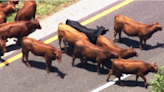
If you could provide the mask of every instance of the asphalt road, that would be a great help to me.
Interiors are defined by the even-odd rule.
[[[108,73],[108,69],[111,67],[108,63],[105,70],[101,70],[102,74],[97,76],[96,67],[96,63],[89,60],[85,67],[81,67],[80,60],[78,59],[75,60],[75,67],[71,66],[72,57],[71,55],[73,50],[69,47],[69,54],[63,54],[62,59],[62,63],[58,63],[56,59],[52,64],[53,67],[50,74],[47,74],[45,67],[45,61],[43,57],[34,56],[33,54],[29,54],[29,60],[32,67],[30,68],[26,67],[26,65],[19,59],[8,65],[1,68],[0,71],[0,82],[1,92],[88,92],[93,90],[102,85],[108,83],[105,81]],[[85,26],[92,28],[96,28],[97,24],[98,26],[102,25],[111,30],[104,35],[104,36],[112,40],[113,35],[114,15],[119,14],[125,15],[139,22],[148,23],[146,24],[151,24],[155,21],[160,23],[164,27],[163,19],[164,11],[162,11],[164,3],[163,1],[133,1],[133,2],[123,7],[92,22]],[[147,42],[149,49],[147,50],[139,50],[139,39],[136,37],[129,37],[123,33],[122,34],[123,43],[116,42],[116,46],[117,45],[123,48],[128,48],[132,45],[137,51],[140,57],[134,57],[129,59],[139,59],[151,63],[156,61],[158,66],[164,66],[163,60],[164,50],[163,48],[164,42],[162,39],[164,35],[164,31],[159,31],[154,34]],[[138,82],[138,86],[135,86],[135,77],[136,76],[132,75],[123,80],[125,87],[120,86],[119,83],[113,84],[115,85],[110,86],[100,92],[151,92],[151,88],[145,89],[143,79],[139,78]],[[99,11],[78,21],[81,22],[86,20],[99,13],[116,5],[122,1],[119,1]],[[17,54],[21,52],[21,47],[14,45],[11,46],[18,51],[14,53],[6,58],[3,58],[3,60],[6,60]],[[154,73],[149,73],[146,77],[149,83],[154,77]],[[40,40],[44,41],[56,35],[56,32]],[[58,41],[56,40],[50,43],[50,44],[57,48],[58,46]],[[116,78],[113,74],[110,78],[111,81]]]

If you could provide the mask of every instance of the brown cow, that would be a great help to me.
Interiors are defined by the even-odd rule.
[[[26,20],[36,19],[35,18],[36,6],[36,2],[34,1],[26,1],[24,5],[21,10],[19,10],[15,18],[15,21]]]
[[[26,64],[29,68],[30,66],[30,65],[28,61],[28,55],[30,51],[35,55],[39,56],[43,56],[45,58],[46,62],[46,70],[48,74],[50,71],[52,60],[55,60],[57,57],[58,62],[61,63],[62,61],[61,62],[61,57],[63,52],[59,51],[56,50],[56,48],[48,44],[46,44],[40,41],[36,40],[32,38],[24,37],[22,40],[22,62],[24,62],[24,56],[26,60]]]
[[[115,76],[119,78],[120,85],[121,84],[123,86],[124,86],[122,82],[121,81],[120,76],[121,78],[122,73],[129,74],[136,74],[136,83],[137,85],[137,80],[140,75],[143,79],[145,83],[144,82],[146,88],[147,86],[145,75],[149,73],[150,72],[157,72],[158,66],[157,68],[156,63],[152,64],[147,63],[140,60],[135,60],[119,59],[113,59],[112,62],[112,68],[109,72],[107,79],[108,82],[108,78],[109,80],[111,74],[117,75]]]
[[[112,52],[116,51],[118,55],[119,58],[129,58],[134,56],[138,56],[137,52],[136,51],[136,50],[131,47],[128,49],[124,49],[117,46],[113,43],[107,38],[103,36],[99,35],[97,39],[96,45],[100,46],[110,51],[114,51]]]
[[[81,39],[88,40],[89,41],[88,37],[83,33],[82,33],[78,31],[72,27],[68,25],[63,23],[59,23],[58,28],[58,34],[59,46],[59,50],[61,50],[61,42],[63,37],[63,41],[65,46],[65,52],[67,52],[66,43],[67,42],[72,45],[73,45],[75,40],[77,39]]]
[[[162,26],[159,23],[155,22],[154,23],[149,25],[150,24],[145,24],[137,22],[131,19],[126,16],[120,15],[116,15],[115,17],[114,32],[113,42],[115,42],[115,38],[118,32],[119,34],[119,41],[121,38],[121,31],[122,31],[129,36],[138,36],[140,40],[140,46],[139,46],[142,51],[142,43],[144,40],[145,49],[146,47],[146,40],[150,38],[152,35],[154,33],[160,30],[162,30]]]
[[[84,56],[86,59],[92,60],[96,60],[97,62],[97,73],[100,74],[99,67],[100,69],[100,64],[102,64],[102,66],[103,66],[105,62],[109,61],[111,58],[115,58],[118,57],[117,53],[114,53],[104,49],[104,48],[97,46],[93,44],[86,40],[75,40],[74,45],[74,51],[73,55],[72,66],[74,66],[74,61],[76,58],[76,57],[80,58],[82,63],[83,63]]]
[[[7,16],[11,15],[12,13],[16,12],[16,9],[14,4],[10,3],[5,3],[7,4],[0,4],[0,12],[2,12]]]
[[[22,21],[12,22],[0,24],[0,35],[2,35],[2,38],[6,40],[7,38],[11,38],[14,37],[18,38],[17,44],[18,43],[19,45],[21,41],[24,36],[26,36],[32,32],[33,30],[37,29],[41,29],[41,27],[38,20],[34,20],[30,21]]]

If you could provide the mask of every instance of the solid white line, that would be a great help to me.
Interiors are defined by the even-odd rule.
[[[115,78],[114,80],[103,85],[91,91],[92,92],[98,92],[114,84],[118,81],[118,78]],[[122,78],[121,76],[121,80],[122,80],[130,76],[132,74],[125,75],[127,74],[123,74]]]

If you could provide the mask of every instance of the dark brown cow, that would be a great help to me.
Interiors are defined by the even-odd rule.
[[[120,15],[116,15],[115,17],[114,32],[113,42],[115,42],[115,38],[118,32],[119,34],[119,41],[121,38],[121,31],[122,31],[129,36],[138,36],[140,40],[140,49],[142,49],[142,43],[144,40],[145,49],[146,47],[146,40],[150,38],[152,35],[154,33],[160,30],[162,30],[162,26],[159,23],[155,22],[154,23],[149,25],[150,24],[145,24],[137,22],[131,19],[126,16]]]
[[[45,58],[46,62],[46,68],[48,74],[50,71],[52,60],[55,60],[57,57],[58,62],[61,63],[62,61],[61,62],[61,57],[63,52],[59,51],[56,50],[56,48],[48,44],[46,44],[40,41],[36,40],[32,38],[24,37],[22,40],[22,60],[24,63],[24,56],[26,60],[26,64],[29,68],[30,66],[30,65],[28,61],[28,55],[30,51],[35,55],[39,56],[43,56]]]
[[[84,57],[86,61],[86,59],[92,60],[96,60],[97,62],[97,73],[100,74],[99,67],[100,69],[100,64],[102,64],[102,67],[104,63],[108,61],[110,61],[111,58],[115,58],[118,57],[117,53],[114,53],[104,49],[101,47],[95,45],[86,40],[75,40],[74,45],[74,51],[73,55],[72,66],[74,66],[74,61],[76,58],[76,57],[80,58],[82,63],[83,63],[83,61]]]
[[[2,12],[7,16],[11,15],[12,13],[16,12],[16,9],[14,4],[10,3],[5,3],[7,4],[0,4],[0,12]]]
[[[18,43],[19,45],[21,41],[24,36],[26,36],[36,29],[41,29],[41,27],[38,20],[33,20],[31,21],[22,21],[12,22],[0,24],[0,35],[2,35],[2,38],[6,40],[7,38],[11,38],[13,37],[18,38]]]
[[[15,21],[26,20],[36,19],[35,18],[36,6],[36,2],[34,1],[26,1],[24,5],[21,10],[19,10],[15,18]]]
[[[121,58],[129,58],[134,56],[138,56],[137,52],[136,51],[136,50],[131,47],[128,49],[124,49],[117,46],[113,43],[107,38],[103,36],[99,35],[97,39],[96,45],[100,46],[110,51],[114,51],[112,52],[116,51],[120,59]]]
[[[78,31],[72,27],[68,25],[63,23],[59,23],[58,28],[58,34],[59,46],[59,50],[61,50],[61,42],[63,37],[63,41],[65,46],[65,52],[67,52],[66,43],[67,42],[72,45],[73,45],[75,40],[77,39],[81,39],[88,40],[89,41],[88,37],[83,33],[82,33]]]
[[[122,73],[129,74],[136,74],[136,83],[137,85],[137,80],[140,75],[143,79],[145,83],[144,82],[146,88],[147,86],[145,75],[149,73],[150,72],[157,72],[158,66],[157,68],[156,63],[152,64],[147,63],[140,60],[135,60],[119,59],[113,59],[112,62],[112,68],[109,72],[107,79],[108,82],[108,78],[109,80],[111,74],[117,75],[115,76],[119,78],[120,85],[121,84],[123,86],[124,86],[122,82],[121,81],[120,77],[122,76]]]

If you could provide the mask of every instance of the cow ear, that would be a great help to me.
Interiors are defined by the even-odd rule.
[[[130,46],[130,50],[131,49],[134,47]]]
[[[98,25],[97,28],[99,29]]]
[[[106,31],[109,31],[109,29],[106,29]]]
[[[155,20],[153,23],[154,24],[156,24]]]
[[[56,54],[56,51],[54,51],[54,54]]]
[[[60,51],[61,53],[65,53],[65,51]]]

